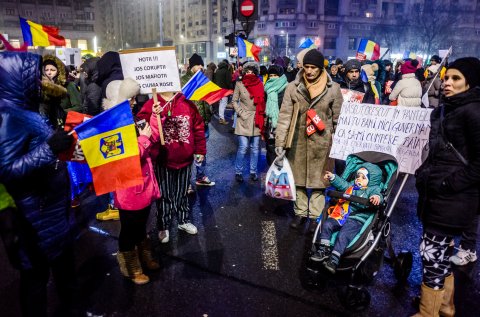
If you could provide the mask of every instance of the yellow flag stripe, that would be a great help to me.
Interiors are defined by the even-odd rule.
[[[208,83],[202,86],[196,90],[190,98],[190,100],[199,100],[205,96],[210,93],[221,89],[220,87],[212,82],[208,82]]]
[[[80,141],[80,144],[90,169],[96,167],[126,158],[139,155],[139,151],[135,127],[134,124],[132,124],[113,130],[102,133]],[[112,142],[116,142],[118,146],[123,145],[123,153],[119,153],[117,154],[115,150],[111,151],[111,157],[105,157],[104,153],[107,149],[106,145],[101,146],[101,140],[104,138],[108,138],[105,140]],[[121,141],[119,140],[117,135],[119,132],[121,136]]]
[[[249,57],[254,57],[252,53],[252,49],[253,43],[246,41],[245,40],[246,48],[246,56]]]
[[[48,36],[48,34],[43,30],[43,26],[34,22],[27,20],[27,22],[30,26],[30,30],[32,35],[33,46],[43,46],[45,47],[50,46],[50,42]]]

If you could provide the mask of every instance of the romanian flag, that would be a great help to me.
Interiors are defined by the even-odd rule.
[[[257,46],[252,43],[247,41],[241,37],[237,36],[238,57],[253,57],[255,61],[259,62],[259,59],[258,54],[262,51],[261,47]]]
[[[135,124],[128,101],[124,101],[118,105],[96,116],[80,125],[75,128],[87,162],[92,173],[93,182],[96,194],[99,195],[134,186],[139,185],[143,183]]]
[[[309,38],[308,38],[298,47],[303,49],[308,48],[316,48],[316,47],[313,41]]]
[[[417,58],[416,54],[412,52],[407,50],[407,51],[404,52],[403,57],[402,59],[406,60],[407,59],[413,59],[411,60],[417,59]]]
[[[373,60],[371,61],[378,60],[380,57],[380,46],[379,44],[369,40],[365,39],[361,39],[357,52],[356,57],[356,59],[361,61],[366,60]]]
[[[24,43],[26,43],[30,46],[41,46],[45,47],[50,46],[65,46],[66,44],[65,38],[59,35],[59,29],[55,27],[51,26],[41,25],[25,19],[20,16],[20,23],[23,35]]]
[[[234,92],[231,90],[222,88],[217,85],[208,79],[208,77],[201,71],[197,71],[192,77],[184,86],[182,89],[182,93],[184,94],[187,99],[195,101],[205,101],[210,105],[218,101],[224,97],[232,94]]]

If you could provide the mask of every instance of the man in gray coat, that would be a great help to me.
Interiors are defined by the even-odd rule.
[[[308,217],[312,219],[310,229],[315,229],[315,220],[321,213],[325,204],[324,190],[329,185],[323,180],[324,172],[333,170],[333,160],[328,157],[332,143],[332,138],[340,112],[343,99],[339,85],[331,80],[324,68],[324,56],[318,51],[314,49],[307,52],[303,59],[303,67],[299,72],[296,79],[287,86],[281,108],[277,125],[275,146],[276,146],[277,161],[283,162],[282,158],[286,156],[291,165],[296,187],[296,200],[294,204],[295,219],[290,226],[297,229]],[[311,189],[310,199],[307,195],[307,189]]]

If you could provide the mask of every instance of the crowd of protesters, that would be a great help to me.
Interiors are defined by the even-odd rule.
[[[150,246],[147,224],[151,209],[156,210],[157,240],[168,244],[174,216],[178,229],[194,236],[199,232],[191,220],[188,196],[201,186],[216,186],[208,176],[207,149],[210,121],[216,120],[223,125],[231,125],[238,142],[232,179],[244,183],[244,164],[249,161],[248,173],[250,182],[259,181],[258,158],[264,140],[268,165],[289,158],[297,188],[292,229],[298,229],[309,219],[311,232],[324,208],[326,183],[323,174],[341,166],[328,157],[345,93],[353,92],[359,96],[361,103],[434,108],[431,118],[430,151],[416,181],[420,195],[419,214],[424,226],[421,249],[424,268],[419,316],[453,315],[453,277],[450,264],[463,265],[476,260],[476,231],[478,226],[480,154],[475,135],[480,129],[479,112],[475,110],[480,100],[480,61],[475,58],[460,58],[448,65],[441,64],[440,58],[434,54],[425,68],[415,59],[398,60],[395,66],[388,60],[367,61],[349,60],[344,63],[339,59],[329,62],[318,49],[305,49],[298,53],[295,66],[288,57],[277,57],[267,66],[250,61],[244,63],[225,61],[205,65],[201,56],[193,54],[181,79],[182,86],[197,72],[204,72],[210,80],[222,88],[234,90],[232,96],[222,98],[215,107],[219,117],[214,116],[212,106],[202,101],[190,101],[180,92],[166,92],[141,99],[138,82],[130,78],[124,78],[118,53],[112,52],[86,60],[79,69],[66,67],[56,56],[14,52],[0,52],[0,74],[8,74],[0,83],[0,198],[0,228],[10,262],[21,274],[20,300],[24,316],[45,316],[47,311],[46,292],[51,268],[65,316],[74,314],[73,298],[75,290],[72,216],[71,211],[77,204],[71,194],[67,166],[57,155],[71,146],[73,139],[64,129],[67,112],[74,111],[94,116],[125,100],[129,101],[137,127],[143,185],[110,193],[107,209],[96,217],[100,220],[120,219],[120,228],[117,258],[121,273],[138,285],[150,281],[145,272],[160,268]],[[309,134],[307,111],[314,111],[325,125]],[[451,254],[453,237],[461,235],[463,239],[456,255]],[[232,123],[227,120],[226,108],[233,109]],[[427,248],[435,248],[439,254],[430,257]],[[162,118],[163,134],[159,132],[158,117]],[[287,148],[289,133],[294,135],[292,144]],[[445,150],[447,143],[456,148],[454,152]],[[192,164],[197,171],[192,183]],[[166,143],[161,146],[160,133]],[[421,99],[426,93],[428,104]]]

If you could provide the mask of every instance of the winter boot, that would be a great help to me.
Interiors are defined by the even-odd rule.
[[[149,270],[158,270],[160,267],[159,263],[153,258],[151,247],[151,243],[150,239],[146,238],[140,243],[138,247],[141,263],[143,266]]]
[[[119,210],[115,208],[111,205],[109,204],[106,210],[102,212],[96,214],[96,219],[99,220],[103,221],[110,220],[119,220]]]
[[[331,253],[331,249],[329,245],[320,244],[320,245],[317,251],[312,255],[310,259],[313,261],[317,262],[321,262],[325,260],[329,257]]]
[[[454,295],[454,278],[453,274],[452,274],[445,278],[444,289],[445,291],[443,301],[440,308],[439,315],[445,317],[451,317],[455,316]]]
[[[419,312],[411,317],[438,317],[439,315],[440,308],[444,299],[445,291],[444,289],[439,290],[435,290],[426,286],[426,285],[422,283],[421,290],[421,294]]]
[[[143,274],[138,255],[137,250],[131,250],[133,251],[117,252],[117,258],[122,275],[132,280],[134,283],[139,285],[149,283],[149,277]]]

